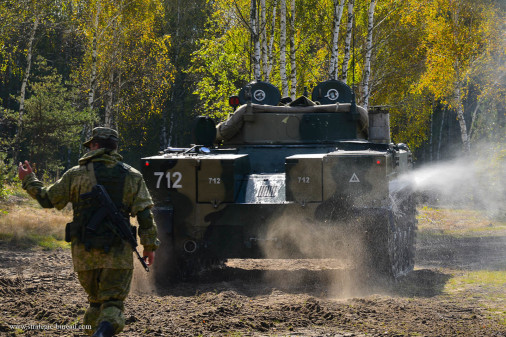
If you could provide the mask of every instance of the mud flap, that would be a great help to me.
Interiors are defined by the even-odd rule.
[[[153,216],[158,229],[167,235],[171,235],[173,232],[173,223],[174,211],[172,206],[156,206],[152,208]]]

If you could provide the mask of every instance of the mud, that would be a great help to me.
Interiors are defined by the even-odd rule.
[[[231,260],[222,268],[206,272],[196,281],[178,284],[164,290],[150,287],[141,268],[137,269],[134,288],[126,303],[127,326],[121,336],[449,336],[506,336],[504,312],[497,314],[488,309],[495,303],[485,287],[478,287],[479,296],[445,291],[445,286],[455,274],[478,269],[503,270],[506,258],[505,237],[489,237],[469,239],[448,239],[428,236],[418,240],[418,251],[415,270],[407,276],[395,282],[380,279],[332,259],[310,260]],[[1,305],[0,336],[81,336],[83,331],[55,328],[56,324],[63,325],[81,324],[86,304],[86,298],[72,270],[69,251],[16,250],[0,245],[0,301]],[[13,329],[14,325],[33,324],[35,328]],[[42,330],[39,325],[49,326],[49,330]]]

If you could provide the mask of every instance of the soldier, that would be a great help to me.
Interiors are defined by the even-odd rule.
[[[123,330],[125,323],[123,302],[128,295],[133,272],[133,256],[131,247],[112,232],[111,225],[106,218],[100,222],[95,232],[91,232],[85,228],[91,218],[97,211],[97,207],[92,200],[83,200],[79,195],[89,192],[95,184],[103,185],[116,206],[126,218],[136,216],[139,224],[138,233],[144,249],[143,255],[148,266],[154,262],[155,251],[159,244],[156,226],[150,209],[153,203],[141,173],[128,165],[121,162],[122,158],[117,152],[118,134],[116,130],[104,127],[93,128],[92,138],[82,144],[90,150],[79,161],[79,165],[70,169],[53,185],[46,187],[35,177],[29,162],[19,163],[18,174],[24,189],[44,207],[62,209],[71,201],[73,209],[73,221],[66,226],[66,240],[71,241],[71,248],[74,269],[89,298],[89,307],[84,316],[83,323],[93,328],[86,333],[96,336],[112,336]]]

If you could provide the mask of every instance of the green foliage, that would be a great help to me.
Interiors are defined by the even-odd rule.
[[[9,184],[14,180],[15,176],[15,167],[12,162],[12,160],[7,159],[7,154],[0,151],[0,200],[6,199],[9,195],[10,190],[8,188]]]
[[[387,105],[391,107],[392,136],[395,141],[408,143],[412,149],[423,147],[437,128],[430,129],[431,116],[435,109],[442,107],[452,113],[457,103],[453,101],[456,83],[462,87],[462,95],[457,102],[465,102],[464,109],[469,128],[473,120],[472,113],[478,102],[479,106],[474,119],[473,140],[504,138],[504,115],[506,91],[504,81],[506,52],[503,32],[505,28],[504,11],[498,8],[495,3],[484,0],[476,2],[468,1],[432,0],[428,2],[391,0],[378,3],[375,14],[374,43],[371,83],[371,105]],[[201,79],[197,85],[196,92],[203,101],[200,112],[220,118],[226,117],[228,96],[236,94],[241,87],[252,79],[250,57],[252,50],[248,27],[250,1],[221,0],[212,2],[214,14],[209,19],[205,37],[199,41],[199,50],[193,54],[193,66],[190,71]],[[332,1],[310,1],[296,1],[296,33],[298,93],[306,86],[310,89],[318,82],[327,79],[332,20]],[[357,0],[355,4],[355,47],[352,53],[355,59],[350,65],[348,84],[352,85],[361,79],[365,37],[367,33],[367,10],[369,1]],[[279,70],[279,7],[277,13],[277,24],[274,30],[273,68],[270,82],[281,88]],[[340,63],[343,57],[343,48],[347,9],[346,5],[340,31]],[[267,1],[268,15],[266,27],[270,40],[271,13],[273,1]],[[359,102],[362,89],[359,85],[356,89]]]
[[[160,30],[165,16],[161,0],[137,0],[119,3],[112,0],[99,0],[87,1],[73,0],[74,6],[82,6],[83,11],[74,11],[72,20],[80,29],[86,53],[79,67],[74,70],[76,77],[81,78],[80,88],[83,93],[94,92],[93,102],[88,102],[88,107],[95,109],[100,117],[100,124],[119,128],[122,147],[138,149],[147,146],[153,134],[159,132],[159,126],[152,122],[159,119],[167,98],[167,93],[173,81],[173,69],[169,56],[171,37]],[[152,129],[153,124],[158,127]]]
[[[155,152],[163,145],[188,145],[190,119],[199,113],[222,119],[231,111],[227,98],[253,79],[251,62],[252,46],[249,31],[250,0],[139,0],[127,1],[101,0],[5,0],[0,3],[0,152],[11,153],[13,139],[17,132],[21,83],[27,69],[29,36],[35,20],[39,22],[33,47],[32,70],[29,78],[20,156],[37,162],[37,168],[51,177],[74,163],[81,152],[80,144],[91,126],[108,124],[119,129],[121,138],[120,146],[127,159],[135,161],[140,155]],[[438,139],[439,126],[430,128],[432,115],[436,111],[452,112],[456,105],[454,94],[458,86],[471,140],[476,144],[483,141],[505,143],[506,75],[505,6],[499,1],[444,0],[416,1],[379,1],[376,7],[370,105],[387,105],[391,107],[392,138],[396,141],[408,143],[412,149],[421,148],[431,139]],[[331,47],[334,0],[296,0],[295,43],[297,63],[297,95],[328,78],[328,65]],[[353,85],[361,81],[369,0],[355,0],[354,50],[349,67],[348,84]],[[273,0],[266,0],[267,15],[265,27],[268,41],[274,39],[270,82],[280,89],[280,9],[277,1],[276,26],[272,27]],[[339,39],[339,68],[343,58],[347,9],[345,5]],[[355,89],[359,102],[362,88],[359,84]]]
[[[212,15],[207,23],[206,38],[199,40],[199,50],[193,54],[192,67],[190,71],[201,79],[197,84],[195,92],[200,98],[202,102],[200,113],[221,118],[226,117],[226,112],[231,110],[228,106],[228,97],[237,93],[237,88],[249,82],[250,78],[249,70],[250,66],[248,49],[249,45],[249,35],[241,20],[241,16],[234,11],[234,5],[233,1],[214,2]],[[243,8],[248,1],[239,1]]]
[[[56,70],[48,65],[45,59],[38,57],[34,65],[37,70],[37,74],[30,84],[31,97],[26,100],[26,113],[24,117],[25,133],[25,143],[29,151],[28,155],[31,161],[36,163],[37,169],[45,171],[54,176],[63,169],[62,160],[69,151],[75,153],[79,151],[81,136],[82,125],[93,123],[96,119],[96,115],[85,109],[78,109],[76,104],[77,94],[75,88],[65,86],[62,82],[62,76],[57,74]]]
[[[251,58],[252,49],[249,30],[249,18],[250,0],[224,0],[213,2],[212,16],[208,19],[205,37],[199,41],[199,48],[193,55],[190,72],[201,79],[197,84],[195,92],[200,98],[202,102],[199,112],[208,115],[223,119],[231,110],[228,104],[228,97],[237,94],[241,87],[253,80]],[[323,1],[304,1],[296,2],[295,41],[297,64],[297,92],[302,93],[304,86],[310,87],[327,78],[326,70],[328,66],[329,45],[326,41],[330,40],[330,32],[332,24],[332,0]],[[272,70],[269,81],[280,89],[281,81],[279,71],[279,21],[279,7],[276,12],[276,26],[274,30],[274,39],[272,63]],[[271,39],[271,29],[273,2],[267,0],[267,23],[264,28],[267,32],[267,40]],[[288,61],[287,66],[288,73],[291,67]],[[320,18],[315,22],[314,17]]]

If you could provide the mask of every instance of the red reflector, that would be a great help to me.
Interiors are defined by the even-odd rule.
[[[235,108],[236,107],[240,105],[239,97],[237,96],[231,96],[229,99],[229,104],[233,107]]]
[[[150,164],[147,160],[145,163],[145,166],[149,166]]]
[[[381,160],[377,160],[376,162],[378,165],[381,164]]]

